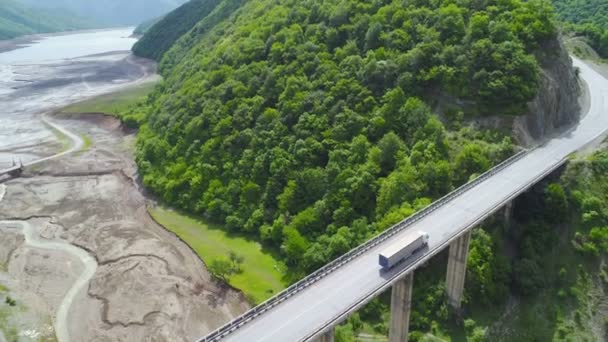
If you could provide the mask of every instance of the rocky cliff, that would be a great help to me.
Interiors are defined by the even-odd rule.
[[[581,88],[575,71],[572,65],[572,61],[561,41],[556,39],[545,43],[539,57],[542,69],[540,90],[535,99],[528,104],[528,113],[513,120],[513,127],[514,135],[522,145],[529,146],[577,122],[580,115],[579,97],[581,93]]]

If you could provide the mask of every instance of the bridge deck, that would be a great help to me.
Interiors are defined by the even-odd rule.
[[[22,168],[22,166],[13,166],[13,167],[6,169],[0,170],[0,176],[1,176],[9,174],[20,171]]]
[[[478,223],[510,200],[536,183],[565,162],[569,155],[594,140],[608,129],[608,81],[580,61],[575,60],[575,65],[581,68],[581,75],[591,87],[591,107],[589,112],[573,130],[532,151],[493,176],[451,200],[395,236],[368,251],[262,314],[227,335],[225,339],[231,341],[295,341],[308,340],[319,335],[327,328],[341,321],[345,316],[370,300],[380,292],[386,290],[395,280],[408,273],[448,246],[452,240]],[[390,243],[404,235],[410,230],[423,230],[430,234],[429,248],[421,252],[405,264],[384,274],[378,265],[378,253]]]

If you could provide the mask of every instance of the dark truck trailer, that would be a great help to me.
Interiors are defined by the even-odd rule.
[[[416,232],[412,232],[399,239],[380,253],[379,256],[379,265],[386,269],[391,268],[401,261],[411,256],[415,252],[424,246],[428,244],[429,236],[426,232],[417,231]]]

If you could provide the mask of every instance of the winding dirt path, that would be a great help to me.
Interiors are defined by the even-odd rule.
[[[84,270],[80,276],[66,294],[58,308],[54,322],[55,331],[59,342],[70,342],[68,323],[69,310],[75,297],[87,286],[97,269],[97,261],[85,251],[72,245],[67,242],[42,240],[35,228],[25,221],[0,221],[2,225],[16,226],[20,227],[25,239],[25,244],[30,247],[47,250],[54,250],[68,253],[79,259],[84,264]]]
[[[31,162],[24,164],[23,166],[27,167],[42,163],[50,160],[59,158],[66,155],[77,151],[83,148],[84,142],[82,138],[61,126],[50,121],[44,114],[41,118],[41,121],[52,129],[54,129],[58,131],[62,134],[66,136],[70,139],[72,143],[70,147],[66,150],[51,156],[35,160]]]

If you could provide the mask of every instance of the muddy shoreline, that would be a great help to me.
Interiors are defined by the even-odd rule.
[[[216,284],[207,272],[203,263],[182,241],[153,221],[146,209],[148,201],[136,187],[137,172],[131,154],[134,135],[123,131],[118,120],[105,116],[88,115],[83,119],[52,118],[52,120],[78,135],[85,134],[93,141],[91,148],[42,163],[36,170],[26,169],[24,176],[3,183],[6,187],[5,201],[0,202],[0,220],[8,219],[8,213],[21,213],[16,217],[9,218],[23,220],[38,228],[41,238],[70,244],[89,254],[99,265],[88,286],[73,297],[68,322],[75,322],[84,319],[85,324],[69,324],[70,341],[88,341],[103,337],[112,340],[144,340],[154,336],[167,341],[189,341],[197,338],[247,309],[246,301],[240,293]],[[56,293],[65,293],[52,300],[42,291],[26,287],[50,304],[51,312],[59,310],[59,304],[82,271],[72,270],[74,275],[54,285]],[[26,252],[13,252],[7,261],[9,273],[19,280],[27,271],[18,269],[15,255]],[[43,279],[52,275],[61,266],[45,258],[44,273],[33,277]],[[22,243],[14,249],[29,248]],[[44,279],[35,287],[44,286]],[[58,316],[51,314],[56,322]]]

